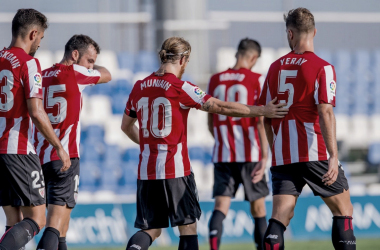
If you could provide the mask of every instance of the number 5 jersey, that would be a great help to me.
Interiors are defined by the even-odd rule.
[[[170,179],[187,176],[191,174],[191,169],[187,146],[187,119],[190,108],[200,109],[203,104],[211,97],[196,86],[188,82],[179,80],[174,74],[166,73],[162,76],[156,76],[155,72],[143,80],[136,82],[133,88],[126,105],[125,114],[133,118],[137,118],[139,123],[140,159],[138,169],[138,180]]]
[[[88,69],[82,66],[74,64],[70,66],[59,64],[54,64],[53,67],[47,69],[42,72],[43,82],[44,108],[48,116],[54,130],[65,150],[69,154],[70,158],[80,157],[79,153],[80,133],[80,123],[79,119],[82,106],[82,92],[85,87],[96,84],[100,78],[100,72],[96,70]],[[42,165],[51,161],[60,160],[55,150],[36,128],[34,139],[34,145],[38,154]]]
[[[285,165],[300,162],[319,161],[328,160],[329,157],[321,131],[319,123],[318,104],[330,104],[335,106],[336,78],[334,67],[311,52],[307,51],[302,54],[296,54],[293,51],[279,59],[272,64],[269,70],[259,102],[262,106],[277,96],[279,103],[287,103],[287,108],[289,108],[289,112],[283,119],[271,119],[271,125],[273,133],[272,166]]]

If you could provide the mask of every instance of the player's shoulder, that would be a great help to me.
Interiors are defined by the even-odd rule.
[[[332,64],[319,57],[318,55],[312,52],[310,52],[309,55],[311,59],[312,59],[314,64],[319,65],[320,67],[329,66],[335,67]]]

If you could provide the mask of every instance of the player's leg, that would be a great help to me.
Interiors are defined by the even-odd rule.
[[[265,232],[267,228],[266,215],[265,201],[265,197],[269,194],[269,189],[267,184],[265,174],[261,181],[256,184],[252,183],[252,179],[251,174],[257,163],[241,163],[240,168],[241,177],[244,188],[245,196],[245,200],[250,202],[251,213],[254,219],[254,223],[255,225],[253,235],[253,239],[258,250],[263,250],[263,240]]]
[[[178,249],[181,250],[195,250],[199,249],[198,239],[197,230],[197,225],[196,223],[192,223],[192,224],[180,226],[178,227],[180,234],[180,240]]]
[[[68,222],[67,220],[60,234],[58,249],[59,250],[67,250],[66,235],[69,228],[70,216]]]
[[[161,235],[162,229],[151,229],[147,230],[141,230],[137,232],[132,236],[128,242],[126,250],[147,250],[149,247],[153,242],[155,240]]]
[[[23,220],[23,215],[20,207],[4,206],[2,207],[6,216],[6,230],[4,231],[7,231],[13,226],[19,222]]]
[[[231,197],[235,196],[237,189],[240,183],[240,176],[238,176],[239,172],[237,168],[236,164],[230,163],[214,163],[214,179],[213,194],[213,198],[215,198],[215,203],[214,210],[210,218],[209,227],[209,242],[211,250],[215,250],[219,249],[220,244],[223,231],[223,222],[227,215],[230,207],[231,201]],[[238,181],[235,180],[235,177],[238,177]]]
[[[44,227],[46,222],[45,213],[45,198],[43,177],[38,157],[32,153],[28,155],[1,155],[1,159],[7,169],[9,174],[8,181],[12,188],[10,191],[11,201],[11,205],[16,207],[19,206],[23,216],[23,220],[18,223],[8,230],[3,236],[0,242],[0,249],[19,249],[26,245],[35,235],[39,233],[40,229]]]

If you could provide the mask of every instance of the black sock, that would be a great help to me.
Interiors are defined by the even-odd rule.
[[[4,250],[8,250],[19,249],[25,246],[35,235],[39,233],[40,230],[38,224],[33,220],[29,218],[25,218],[20,222],[15,225],[8,231],[3,235],[3,237],[0,242],[0,249]]]
[[[262,250],[264,249],[263,244],[264,235],[267,228],[267,226],[266,217],[256,217],[255,219],[254,217],[254,222],[255,226],[253,235],[254,237],[254,242],[255,240],[257,250]]]
[[[13,227],[11,226],[5,226],[5,232],[6,232],[11,228]]]
[[[354,235],[352,223],[352,217],[348,216],[334,216],[333,218],[332,233],[332,239],[333,245],[336,250],[355,250],[356,248],[356,239]]]
[[[147,250],[152,243],[152,239],[150,235],[147,233],[143,231],[139,231],[133,235],[129,240],[126,250]]]
[[[178,250],[199,250],[198,237],[197,235],[183,235],[185,236],[180,236],[180,240]]]
[[[212,215],[210,219],[209,228],[209,239],[210,249],[213,250],[218,250],[219,248],[220,243],[223,231],[223,221],[226,217],[222,212],[218,210],[214,210]]]
[[[56,229],[52,227],[47,227],[44,232],[42,237],[39,242],[37,248],[37,250],[55,250],[58,248],[60,232]]]
[[[67,250],[66,237],[60,237],[59,240],[58,250]]]
[[[269,224],[264,236],[264,245],[266,250],[284,250],[284,232],[286,228],[281,222],[273,218],[269,220]]]

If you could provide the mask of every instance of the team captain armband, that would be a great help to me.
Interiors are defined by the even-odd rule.
[[[203,91],[197,86],[193,84],[186,82],[183,83],[181,97],[180,99],[182,104],[183,105],[187,107],[193,107],[198,109],[202,108],[201,107],[211,96],[207,94]]]
[[[137,114],[136,111],[126,108],[124,112],[124,113],[132,118],[137,118]]]

